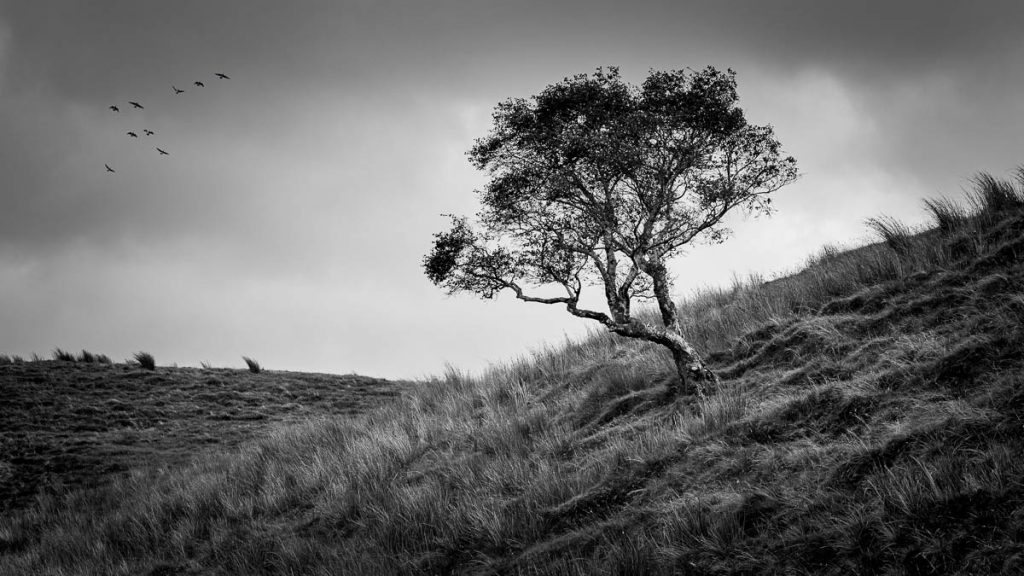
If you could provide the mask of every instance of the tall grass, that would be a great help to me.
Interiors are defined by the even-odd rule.
[[[155,360],[153,355],[147,352],[140,351],[134,354],[132,358],[144,369],[154,371],[156,368]]]
[[[866,220],[867,226],[879,236],[894,251],[900,255],[906,255],[912,250],[912,238],[914,231],[908,226],[897,219],[890,216],[882,215],[877,217],[873,217]]]
[[[932,216],[937,228],[943,236],[949,236],[962,229],[969,223],[971,215],[967,209],[956,201],[946,197],[938,199],[926,199],[924,202],[927,210]]]
[[[249,371],[253,373],[259,373],[263,370],[259,363],[255,360],[246,356],[242,356],[243,360],[247,366]]]
[[[71,362],[75,362],[76,358],[74,354],[70,352],[63,350],[60,348],[56,348],[52,354],[53,359],[57,361]]]

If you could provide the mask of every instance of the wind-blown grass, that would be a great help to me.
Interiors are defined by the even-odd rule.
[[[247,366],[249,371],[253,373],[261,373],[262,369],[259,363],[255,360],[246,356],[242,356],[243,360]]]
[[[792,277],[704,292],[681,306],[688,333],[706,352],[723,383],[705,399],[669,397],[662,384],[675,373],[670,358],[657,347],[601,334],[548,349],[473,376],[453,368],[367,415],[350,419],[323,418],[280,430],[233,453],[200,458],[184,469],[140,471],[100,491],[48,499],[0,524],[0,571],[25,574],[235,573],[466,574],[758,574],[1015,573],[1024,569],[1024,461],[1017,456],[1024,450],[1024,358],[1024,214],[1002,195],[975,208],[958,229],[910,234],[898,250],[885,242],[844,252],[828,251]]]
[[[52,354],[54,360],[59,361],[70,362],[74,362],[77,360],[73,353],[63,350],[60,348],[56,348]]]
[[[144,369],[154,371],[156,368],[155,360],[153,355],[147,352],[140,351],[134,354],[132,358]]]

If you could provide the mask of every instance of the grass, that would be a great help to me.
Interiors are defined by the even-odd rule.
[[[262,371],[260,364],[255,360],[248,357],[244,356],[242,357],[250,372],[258,374]]]
[[[0,416],[0,516],[13,509],[22,509],[63,489],[95,487],[138,466],[153,464],[161,466],[186,465],[194,454],[210,448],[225,449],[266,434],[268,427],[281,422],[298,422],[323,414],[350,415],[363,412],[396,394],[399,384],[366,377],[281,372],[256,375],[235,370],[161,369],[157,374],[133,364],[38,362],[0,365],[0,390],[4,391]],[[0,567],[0,575],[13,573]],[[0,543],[0,558],[6,548]]]
[[[138,363],[141,367],[147,370],[155,371],[156,367],[155,360],[152,354],[140,351],[134,354],[133,357],[134,361]]]
[[[1024,210],[1018,202],[1023,186],[980,177],[961,218],[943,230],[934,209],[937,227],[847,251],[827,249],[794,275],[769,282],[756,279],[697,295],[682,305],[688,335],[704,349],[723,382],[707,399],[667,397],[663,383],[674,375],[671,359],[659,348],[596,333],[471,376],[456,369],[403,390],[400,397],[355,417],[320,416],[292,426],[272,428],[260,439],[177,466],[142,468],[92,491],[57,493],[0,520],[0,574],[168,574],[173,573],[318,574],[1009,574],[1024,571],[1024,427]]]
[[[56,347],[52,354],[53,360],[67,362],[73,362],[78,361],[74,354],[66,351]]]

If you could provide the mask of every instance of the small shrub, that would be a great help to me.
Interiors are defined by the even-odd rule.
[[[83,349],[77,359],[77,361],[85,363],[96,363],[96,355],[93,354]]]
[[[153,356],[149,353],[140,351],[133,355],[133,359],[138,362],[141,367],[148,370],[155,370],[155,360]]]
[[[257,361],[249,357],[243,356],[243,359],[248,367],[249,371],[253,373],[259,373],[263,370]]]
[[[907,225],[892,217],[883,215],[875,218],[869,218],[866,223],[890,248],[900,255],[905,255],[909,253],[911,248],[911,238],[913,234],[912,230]]]
[[[71,353],[63,350],[57,347],[53,352],[53,359],[59,361],[75,362],[76,360],[75,356]]]

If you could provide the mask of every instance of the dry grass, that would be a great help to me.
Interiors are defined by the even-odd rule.
[[[140,470],[98,491],[53,496],[0,522],[0,572],[19,574],[160,574],[183,573],[294,574],[847,574],[1018,573],[1024,569],[1024,460],[1024,358],[1024,214],[1019,187],[982,177],[965,217],[948,218],[937,228],[902,238],[898,247],[884,243],[843,252],[830,249],[794,276],[706,293],[684,304],[688,333],[705,348],[724,381],[706,400],[668,397],[662,384],[674,374],[669,358],[658,348],[602,335],[543,350],[475,377],[453,369],[364,415],[343,419],[327,416],[284,428],[223,455],[202,457],[183,467]]]

